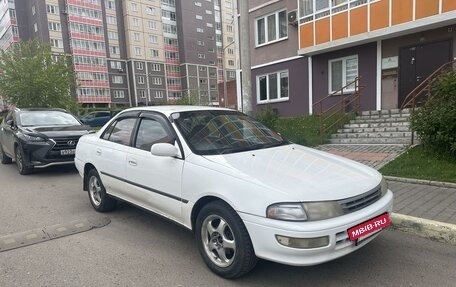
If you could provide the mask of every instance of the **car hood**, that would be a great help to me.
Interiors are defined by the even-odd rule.
[[[70,126],[45,126],[27,127],[23,127],[23,131],[29,133],[44,137],[52,138],[57,137],[62,137],[81,136],[88,133],[88,127],[81,125],[74,125]]]
[[[287,198],[291,200],[306,201],[337,200],[352,197],[370,191],[379,185],[381,181],[381,175],[375,170],[359,163],[344,158],[320,151],[298,145],[293,144],[265,149],[230,154],[210,156],[203,156],[213,164],[223,169],[225,173],[263,187],[270,192],[280,193],[280,198]]]

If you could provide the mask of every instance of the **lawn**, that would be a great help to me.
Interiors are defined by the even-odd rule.
[[[409,150],[393,161],[383,167],[380,171],[383,175],[428,180],[450,182],[456,183],[456,158],[446,155],[442,155],[435,152],[425,150],[422,146],[417,146]]]

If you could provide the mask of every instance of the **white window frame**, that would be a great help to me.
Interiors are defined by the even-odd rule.
[[[255,18],[255,45],[256,47],[260,47],[271,44],[288,39],[288,22],[286,24],[286,36],[284,37],[280,37],[280,36],[279,13],[284,12],[285,12],[285,20],[288,21],[287,19],[287,10],[285,9],[286,10],[281,10],[261,16],[262,17]],[[276,21],[276,39],[272,40],[268,40],[268,17],[273,16],[271,15],[275,15]],[[258,41],[258,21],[260,20],[262,19],[264,20],[265,38],[265,42],[260,44]]]
[[[328,93],[331,94],[335,92],[336,92],[336,90],[332,90],[332,71],[331,67],[333,62],[342,61],[342,87],[346,86],[348,83],[347,84],[346,66],[347,60],[349,60],[356,59],[357,63],[357,67],[356,78],[359,74],[359,59],[357,54],[355,55],[328,60]],[[353,85],[352,87],[344,89],[344,92],[352,92],[356,89]]]
[[[257,100],[257,104],[263,104],[279,102],[289,101],[290,91],[290,75],[289,70],[281,70],[279,71],[265,74],[257,75],[256,78],[256,88]],[[277,78],[277,98],[271,100],[269,94],[269,75],[273,75],[271,74],[276,74]],[[288,81],[288,93],[287,97],[281,97],[281,93],[280,90],[281,86],[280,84],[281,74],[283,73],[287,73]],[[260,100],[260,78],[262,77],[266,77],[266,100]]]

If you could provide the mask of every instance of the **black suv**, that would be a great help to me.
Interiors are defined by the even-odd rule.
[[[80,137],[85,134],[89,133],[90,128],[84,125],[74,116],[70,113],[62,109],[14,109],[7,114],[0,126],[0,159],[2,164],[6,164],[11,163],[14,157],[20,174],[27,174],[32,172],[34,168],[44,168],[54,165],[73,164],[76,145]]]

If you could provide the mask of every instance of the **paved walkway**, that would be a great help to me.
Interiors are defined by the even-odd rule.
[[[393,211],[397,213],[448,223],[456,224],[456,188],[452,187],[435,186],[426,184],[410,183],[394,181],[389,181],[389,187],[393,192],[395,196]],[[342,156],[362,163],[375,168],[379,169],[405,151],[406,147],[399,145],[323,145],[316,147],[318,149]]]

